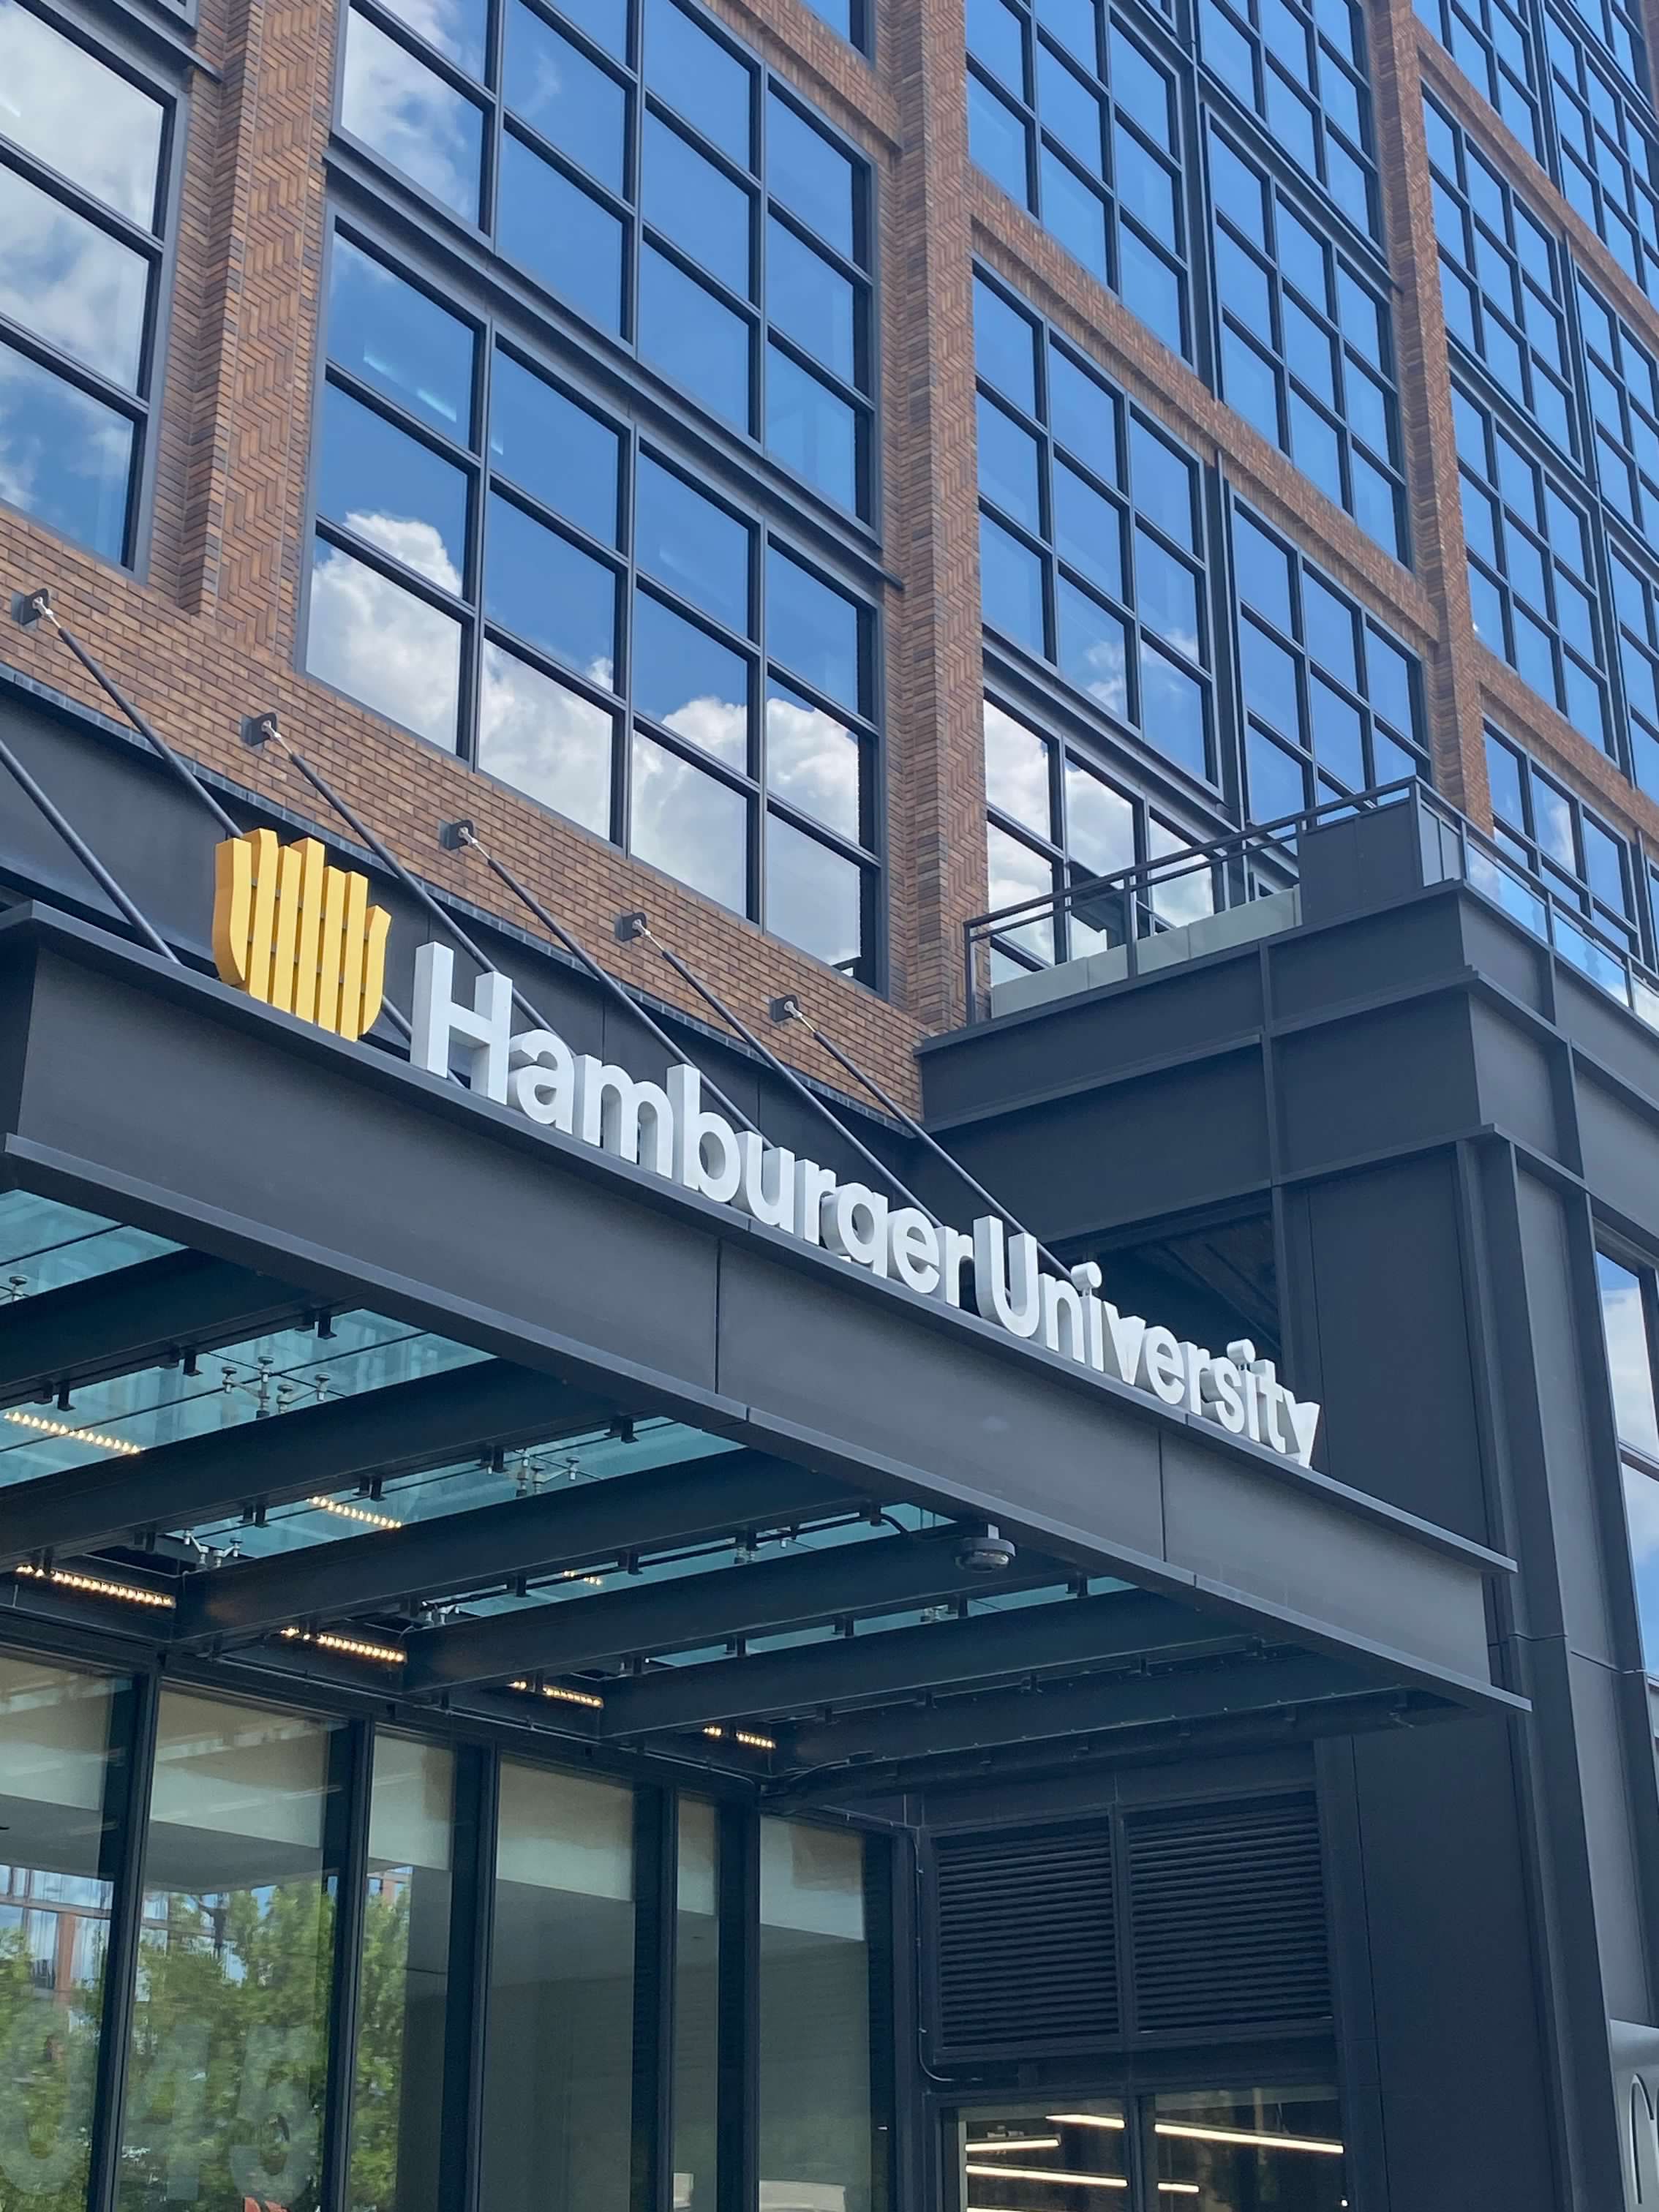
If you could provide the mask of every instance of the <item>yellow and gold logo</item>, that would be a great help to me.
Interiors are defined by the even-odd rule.
[[[258,828],[217,846],[213,936],[214,957],[220,977],[255,998],[343,1038],[356,1040],[372,1026],[381,1007],[389,914],[369,903],[367,877],[329,865],[323,845],[310,837],[283,847],[271,830]]]

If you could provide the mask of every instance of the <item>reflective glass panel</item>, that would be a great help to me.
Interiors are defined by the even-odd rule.
[[[766,444],[784,464],[839,506],[854,510],[859,504],[858,422],[854,410],[775,342],[768,349]]]
[[[633,1796],[628,1789],[507,1761],[501,1763],[494,1923],[485,2064],[482,2201],[484,2212],[517,2212],[532,2203],[550,2212],[627,2212],[629,2197],[634,1948]]]
[[[134,427],[130,419],[9,346],[0,343],[0,498],[113,562],[125,556],[128,496],[132,474]]]
[[[733,767],[747,766],[749,714],[749,666],[744,658],[649,594],[641,591],[635,598],[634,632],[634,701],[638,710],[655,719],[678,736],[696,744]]]
[[[611,568],[498,494],[490,497],[485,548],[484,603],[486,614],[608,689],[613,684],[618,579]]]
[[[481,110],[368,19],[354,10],[349,13],[341,108],[341,126],[468,222],[477,222],[483,123]]]
[[[750,165],[752,78],[750,70],[733,53],[672,0],[647,0],[644,36],[644,73],[647,82],[667,102],[694,121],[704,135],[745,168]]]
[[[635,855],[738,913],[746,910],[748,804],[743,795],[648,738],[643,732],[635,732],[633,744],[630,849]]]
[[[772,194],[845,257],[855,255],[854,177],[851,160],[774,91],[769,100],[767,128],[768,183]]]
[[[870,2212],[872,2163],[870,1990],[871,1965],[866,1925],[864,1839],[860,1834],[775,1819],[761,1820],[758,2062],[758,2157],[762,2199],[774,2203],[836,2208],[836,2212]]]
[[[1079,2212],[1084,2205],[1106,2207],[1127,2203],[1128,2162],[1126,2108],[1115,2100],[1055,2100],[1056,2110],[1028,2105],[989,2107],[964,2116],[957,2126],[963,2204],[980,2212]]]
[[[1655,1364],[1644,1302],[1643,1285],[1638,1275],[1604,1254],[1597,1253],[1597,1273],[1619,1438],[1659,1462],[1659,1413],[1656,1405]]]
[[[308,672],[383,715],[453,750],[456,744],[461,645],[461,627],[454,618],[319,537],[314,546],[306,664]]]
[[[751,292],[751,201],[749,193],[672,126],[653,114],[646,116],[642,141],[641,204],[645,219],[673,240],[729,289],[745,297]]]
[[[118,386],[137,391],[142,366],[149,264],[145,258],[16,173],[0,166],[0,313]]]
[[[697,401],[747,428],[750,422],[750,327],[747,321],[655,248],[647,246],[641,248],[638,338],[641,352],[671,369],[675,380]]]
[[[641,568],[735,631],[745,635],[750,628],[750,529],[647,453],[639,461],[635,479],[635,554]]]
[[[484,646],[477,766],[603,836],[610,835],[614,717],[599,705],[491,641]]]
[[[983,702],[983,730],[988,802],[1047,839],[1052,836],[1052,798],[1050,786],[1050,745],[1047,740],[988,699]]]
[[[594,321],[614,332],[622,327],[623,222],[611,210],[509,132],[503,134],[497,234],[501,249]]]
[[[0,1869],[0,2191],[15,2212],[79,2212],[86,2191],[99,2034],[103,2008],[103,1968],[113,1890],[109,1876],[106,1806],[118,1773],[125,1684],[113,1677],[71,1672],[27,1658],[0,1655],[0,1825],[6,1861]]]
[[[468,486],[463,471],[331,382],[325,386],[318,481],[318,509],[452,594],[461,591],[465,564]]]
[[[842,379],[851,382],[855,375],[855,311],[854,286],[790,228],[774,216],[768,223],[766,292],[769,315],[773,323]]]
[[[488,0],[384,0],[390,12],[445,58],[473,77],[482,79],[484,75],[488,19]]]
[[[490,397],[489,442],[491,464],[539,501],[560,513],[602,541],[615,544],[617,536],[621,441],[617,431],[499,349],[495,353]]]
[[[327,327],[330,357],[435,428],[464,443],[470,440],[474,339],[471,329],[343,236],[337,234],[332,251]]]
[[[766,711],[767,771],[769,787],[779,798],[852,840],[860,836],[860,744],[857,738],[836,719],[774,676],[768,682]]]
[[[317,2205],[337,1876],[329,1850],[333,1724],[288,1710],[273,1712],[169,1689],[162,1690],[146,1850],[144,1911],[123,2127],[118,2203],[125,2212],[186,2201],[205,2212],[246,2212],[247,2200],[307,2212]]]
[[[1659,1480],[1627,1463],[1622,1469],[1629,1543],[1644,1668],[1650,1676],[1659,1677]]]
[[[1200,2212],[1253,2212],[1266,2203],[1285,2208],[1285,2212],[1338,2212],[1347,2198],[1340,2109],[1334,2092],[1321,2087],[1266,2090],[1218,2090],[1157,2096],[1152,2102],[1160,2191],[1177,2201],[1172,2185],[1188,2184],[1178,2197]]]
[[[15,0],[0,0],[0,132],[117,212],[147,228],[155,223],[163,121],[161,105]]]
[[[862,871],[855,863],[775,815],[767,823],[766,927],[772,933],[834,966],[849,967],[859,959],[862,948]]]
[[[625,190],[627,98],[622,86],[522,0],[508,0],[503,82],[507,106],[553,144],[619,195]]]
[[[862,620],[858,606],[774,546],[769,550],[767,569],[767,624],[770,654],[855,713],[862,708]]]
[[[436,2212],[450,1929],[454,1758],[448,1747],[381,1733],[374,1741],[368,1868],[357,2011],[349,2176],[351,2212]]]

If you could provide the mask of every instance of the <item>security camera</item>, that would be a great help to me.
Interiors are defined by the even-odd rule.
[[[991,1575],[1005,1571],[1013,1562],[1017,1555],[1015,1544],[1000,1536],[995,1524],[987,1524],[981,1532],[965,1534],[955,1555],[957,1565],[964,1571]]]

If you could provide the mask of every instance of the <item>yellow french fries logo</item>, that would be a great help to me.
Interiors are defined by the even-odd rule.
[[[323,845],[310,837],[283,847],[271,830],[258,828],[217,846],[212,949],[220,978],[243,989],[251,996],[348,1040],[356,1040],[372,1026],[382,1006],[389,914],[369,904],[367,877],[329,865]]]

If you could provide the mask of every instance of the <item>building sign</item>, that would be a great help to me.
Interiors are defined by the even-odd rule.
[[[373,1026],[382,1003],[386,947],[391,919],[386,910],[369,904],[368,878],[329,864],[322,844],[309,837],[283,848],[268,828],[223,841],[216,848],[213,951],[219,976],[255,998],[342,1037],[355,1041]]]
[[[1042,1272],[1036,1239],[988,1214],[966,1234],[779,1146],[702,1106],[700,1071],[678,1062],[659,1085],[571,1048],[551,1030],[514,1030],[511,979],[492,969],[479,975],[471,1005],[455,999],[453,951],[430,942],[416,953],[411,1064],[443,1079],[458,1054],[475,1093],[620,1158],[927,1297],[961,1309],[966,1278],[976,1312],[1007,1332],[1309,1466],[1322,1413],[1317,1401],[1297,1401],[1247,1338],[1231,1342],[1219,1356],[1103,1299],[1100,1267],[1085,1261],[1061,1278]]]

